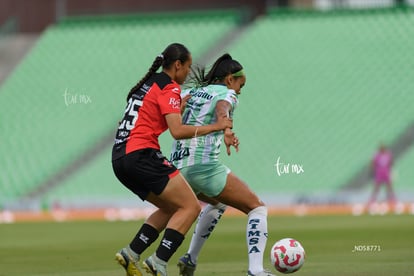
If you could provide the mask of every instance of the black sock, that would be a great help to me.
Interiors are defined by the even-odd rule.
[[[159,234],[157,230],[153,227],[148,224],[144,223],[141,228],[138,232],[135,237],[131,242],[129,246],[135,253],[140,254],[146,249],[158,238]]]
[[[175,252],[177,249],[181,244],[184,239],[184,235],[175,230],[168,228],[167,230],[166,228],[164,235],[160,244],[156,252],[156,256],[160,259],[167,262]]]

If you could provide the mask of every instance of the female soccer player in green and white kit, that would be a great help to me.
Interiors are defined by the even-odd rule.
[[[230,146],[234,146],[238,152],[239,141],[231,129],[227,128],[223,131],[214,132],[202,137],[195,135],[192,139],[175,140],[171,155],[171,161],[181,172],[187,180],[199,199],[208,203],[200,214],[187,254],[181,257],[178,264],[180,276],[194,275],[199,252],[225,210],[227,205],[231,206],[247,214],[248,218],[246,233],[249,265],[247,275],[256,276],[269,276],[273,275],[263,269],[263,256],[267,239],[267,209],[255,193],[251,191],[247,185],[218,160],[221,145],[223,138],[227,149],[227,154],[230,154]],[[201,69],[196,72],[194,78],[196,87],[182,92],[182,98],[188,97],[186,106],[183,112],[183,124],[198,126],[208,125],[216,121],[218,117],[225,116],[232,117],[233,112],[238,103],[238,96],[246,81],[242,65],[228,54],[224,54],[216,60],[209,72],[205,76],[205,70]]]

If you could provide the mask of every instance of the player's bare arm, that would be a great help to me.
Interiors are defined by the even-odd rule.
[[[172,113],[165,115],[166,121],[171,134],[175,140],[186,139],[199,136],[202,136],[215,131],[223,130],[227,128],[232,128],[232,120],[227,117],[219,117],[216,123],[208,125],[202,126],[198,126],[186,125],[182,124],[182,118],[181,114],[177,113]]]
[[[231,128],[226,128],[224,131],[224,142],[226,146],[226,150],[228,155],[231,155],[230,147],[233,146],[236,150],[236,152],[238,152],[239,140],[238,138],[232,130]],[[222,116],[229,117],[230,117],[231,106],[229,102],[222,100],[217,102],[215,111],[216,113],[217,118],[224,117]]]
[[[185,96],[181,99],[181,107],[180,105],[181,110],[181,114],[183,114],[184,111],[188,100],[191,98],[191,95],[189,94]]]

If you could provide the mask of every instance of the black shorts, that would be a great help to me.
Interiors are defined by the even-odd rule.
[[[152,192],[157,195],[161,194],[170,179],[179,173],[178,169],[166,159],[159,150],[149,148],[145,149],[139,150],[130,153],[118,159],[112,161],[113,169],[116,176],[123,185],[136,194],[143,200],[145,200],[150,192]]]

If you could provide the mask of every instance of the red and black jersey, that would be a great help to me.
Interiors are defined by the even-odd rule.
[[[151,148],[160,150],[158,139],[159,135],[168,129],[165,117],[166,114],[175,113],[180,113],[181,100],[180,95],[181,90],[179,85],[166,74],[163,72],[155,74],[149,78],[141,88],[134,92],[128,101],[124,116],[118,128],[112,154],[112,160],[115,160],[131,152],[146,148]]]

